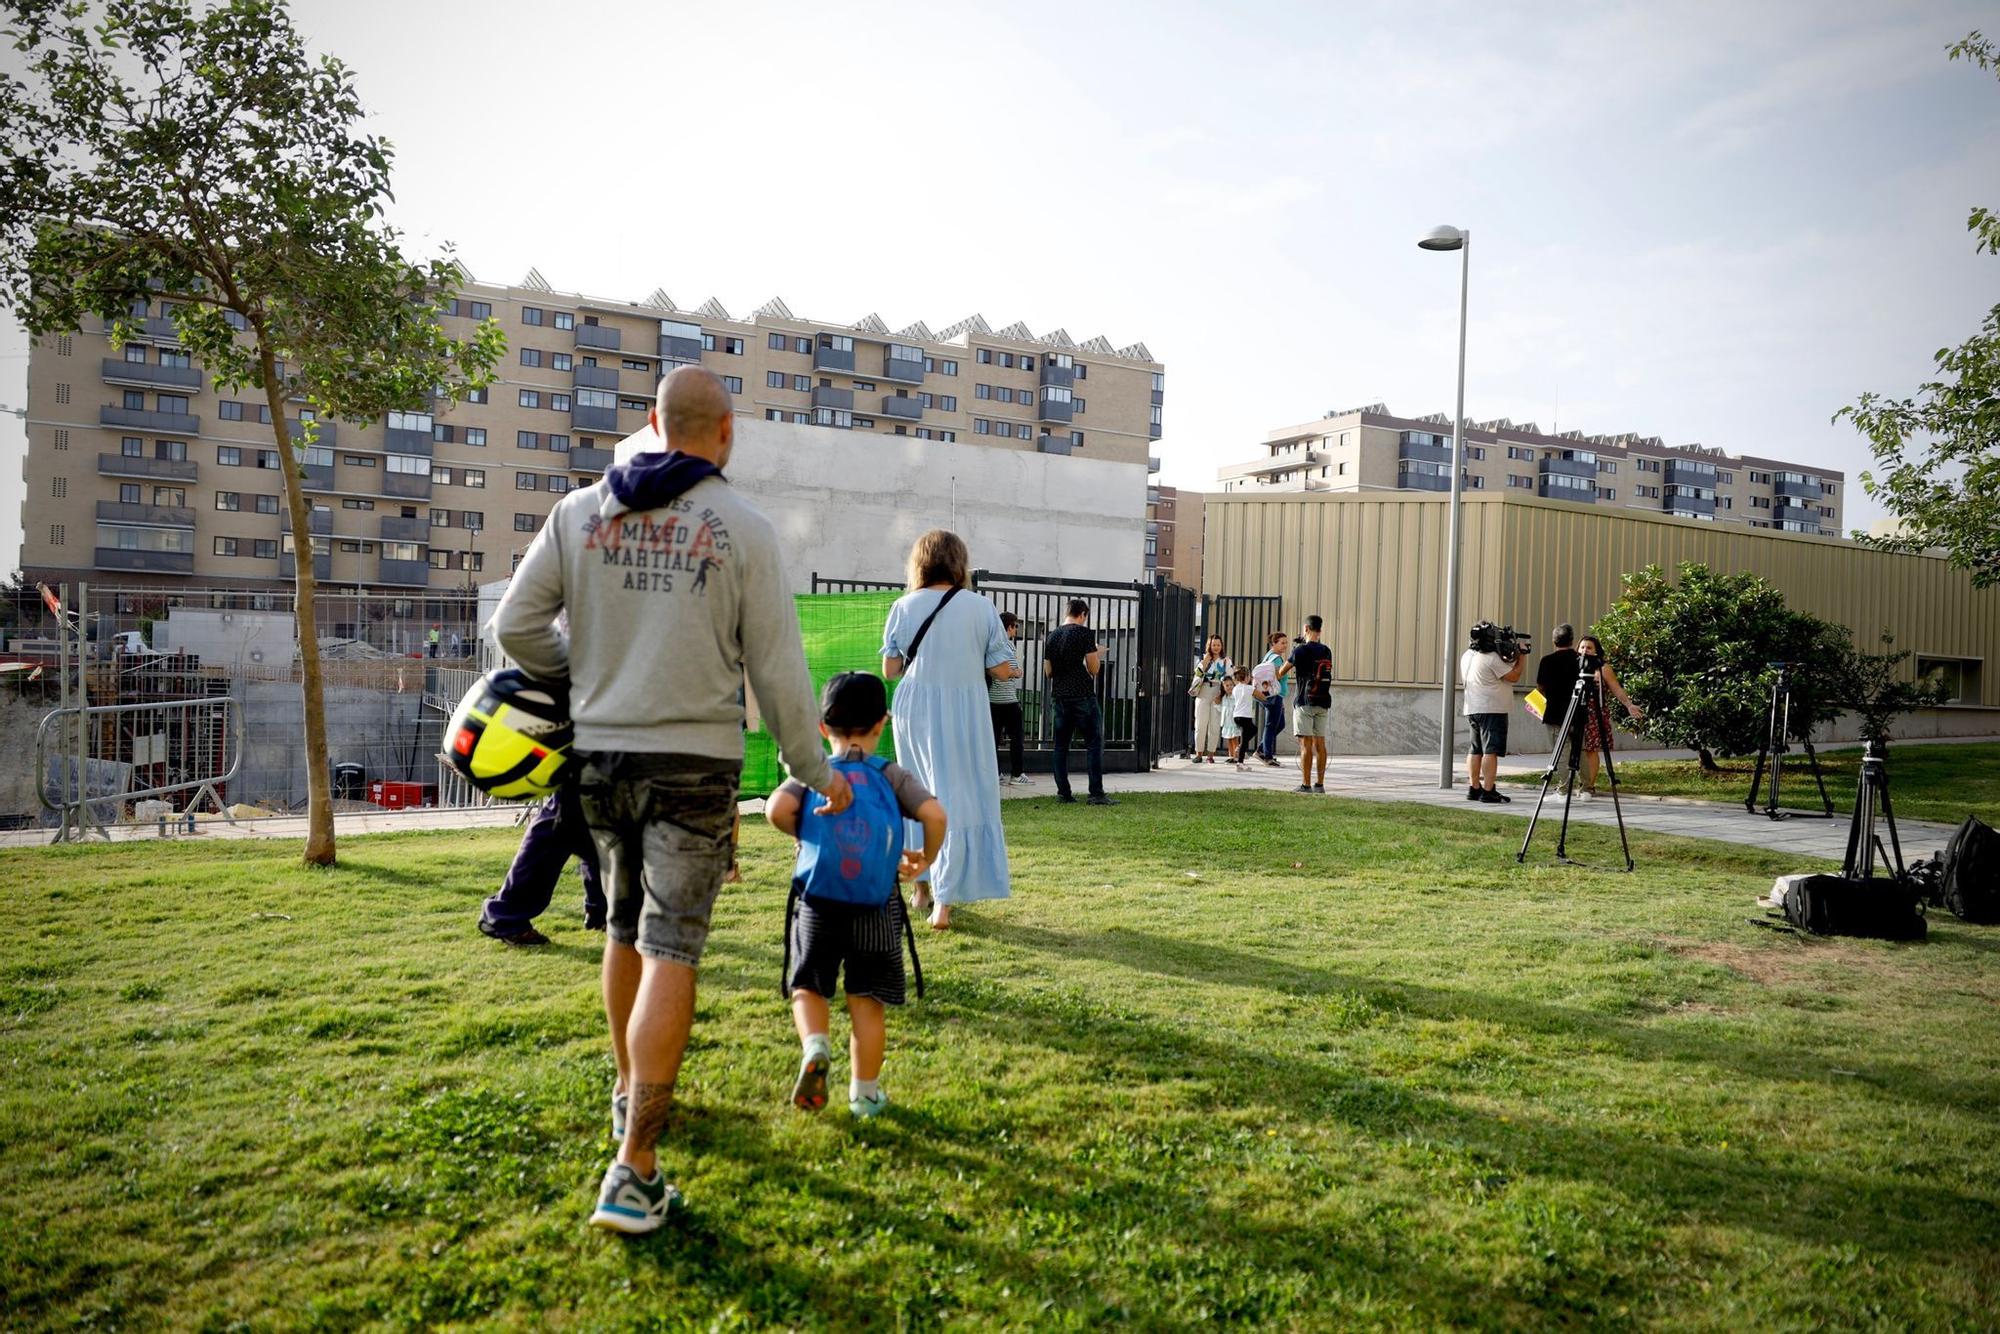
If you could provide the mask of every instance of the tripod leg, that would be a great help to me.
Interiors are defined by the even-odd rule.
[[[1769,751],[1768,732],[1766,743],[1759,748],[1751,786],[1744,800],[1746,813],[1757,814],[1756,803],[1762,783]]]
[[[1578,697],[1574,691],[1545,773],[1534,811],[1517,857],[1517,863],[1523,862],[1539,821],[1556,769],[1566,754],[1569,758],[1569,770],[1564,787],[1564,820],[1565,826],[1576,779],[1577,753],[1570,743],[1576,720]],[[1559,843],[1558,856],[1562,855]]]
[[[1830,819],[1835,813],[1834,806],[1827,790],[1822,769],[1817,759],[1816,751],[1808,737],[1803,744],[1823,805],[1825,816]]]
[[[1630,873],[1634,868],[1634,863],[1630,850],[1628,833],[1622,817],[1622,806],[1619,795],[1619,784],[1612,753],[1609,719],[1603,714],[1601,699],[1597,704],[1600,711],[1600,735],[1606,743],[1600,752],[1602,762],[1608,781],[1626,869]]]
[[[1890,863],[1894,874],[1899,878],[1905,874],[1905,868],[1891,802],[1888,778],[1885,769],[1880,782],[1880,797],[1884,821],[1889,833],[1890,843],[1894,853],[1893,859]]]

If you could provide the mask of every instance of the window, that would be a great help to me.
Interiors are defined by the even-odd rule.
[[[217,415],[220,420],[235,421],[240,421],[244,419],[243,402],[222,400],[217,403]]]
[[[809,414],[802,412],[794,412],[790,419],[793,424],[810,424],[810,419]]]
[[[538,531],[541,521],[540,515],[517,513],[513,516],[513,531],[531,533]]]
[[[239,492],[219,491],[215,495],[215,507],[218,511],[239,512],[241,508],[241,496]]]
[[[810,355],[812,348],[812,339],[805,336],[796,336],[793,341],[793,349],[797,354]]]
[[[850,336],[825,333],[820,333],[818,337],[819,346],[837,351],[852,352],[854,347],[854,339]]]
[[[429,460],[418,456],[391,454],[386,456],[386,471],[392,475],[420,476],[428,480],[430,469]]]
[[[557,392],[550,394],[549,406],[552,411],[567,412],[571,410],[571,395],[564,393]]]
[[[143,391],[135,390],[123,390],[121,396],[122,406],[129,411],[146,411],[145,396]],[[59,395],[58,402],[67,402],[67,395]]]
[[[213,539],[213,554],[217,556],[234,557],[238,555],[238,538],[218,536]]]
[[[844,429],[853,428],[855,421],[851,412],[846,410],[827,408],[817,408],[813,414],[813,424]]]
[[[933,408],[934,404],[933,395],[927,392],[919,392],[916,396],[921,409],[926,410]],[[902,396],[900,390],[898,396]]]
[[[475,533],[484,530],[484,516],[482,511],[462,511],[460,517],[460,524],[464,528]]]
[[[1733,509],[1733,497],[1718,497],[1718,503],[1721,509],[1728,510]]]
[[[743,379],[739,376],[723,376],[721,379],[726,390],[732,394],[741,394],[743,390]]]
[[[991,433],[991,422],[985,419],[979,419],[975,418],[974,423],[975,434],[980,435],[987,435]]]
[[[573,330],[575,317],[572,313],[564,312],[555,312],[553,316],[553,328],[562,331]]]
[[[949,430],[939,432],[939,439],[945,442],[955,442],[956,436],[955,431]]]
[[[485,388],[467,390],[463,401],[468,404],[479,405],[490,404],[490,390]]]
[[[577,407],[596,408],[615,408],[619,398],[615,392],[607,390],[580,388],[574,391],[573,402]]]
[[[765,420],[770,421],[783,421],[784,417],[784,413],[778,409],[766,409],[765,414]]]
[[[254,539],[253,544],[253,557],[260,559],[275,559],[279,553],[278,549],[279,545],[277,539]]]
[[[622,370],[642,373],[648,371],[652,368],[649,363],[643,360],[628,358],[624,358],[621,362]]]
[[[453,473],[451,467],[439,465],[433,465],[431,472],[431,478],[434,485],[450,485],[453,481]]]
[[[811,384],[811,377],[804,375],[793,375],[792,388],[797,392],[804,392],[809,391]]]
[[[1032,438],[1033,429],[1028,423],[1020,423],[1015,428],[1016,437],[1022,440],[1028,440]]]
[[[1032,371],[1035,367],[1034,362],[1033,356],[1024,355],[1019,358],[1020,369]]]
[[[766,377],[766,388],[785,390],[789,382],[789,378],[785,373],[778,371],[768,371]]]
[[[788,338],[785,334],[777,332],[769,332],[767,336],[767,346],[768,350],[784,351],[788,350],[789,344]]]
[[[1947,705],[1977,703],[1980,697],[1980,660],[1937,657],[1920,655],[1915,660],[1915,670],[1918,681],[1943,686],[1945,694],[1942,702]]]
[[[957,399],[955,395],[940,395],[937,399],[937,405],[940,410],[954,413],[957,409]]]
[[[185,441],[173,440],[155,440],[154,458],[164,460],[182,462],[187,461],[187,445]]]
[[[1753,496],[1749,498],[1752,508],[1769,510],[1772,505],[1771,498],[1762,496]]]
[[[535,326],[542,326],[545,322],[545,312],[542,308],[528,307],[521,307],[521,321],[524,325]]]
[[[992,386],[983,383],[975,385],[975,394],[974,396],[976,400],[990,400],[992,397]]]
[[[1011,387],[1000,386],[995,389],[995,396],[998,401],[1005,403],[1010,403],[1015,399]]]
[[[128,344],[123,350],[124,363],[144,365],[147,361],[147,348],[141,344]]]
[[[1597,495],[1599,499],[1610,501],[1615,501],[1617,497],[1615,488],[1597,487]]]
[[[1070,440],[1071,444],[1074,449],[1080,449],[1084,447],[1084,433],[1079,430],[1073,430],[1070,434]]]
[[[722,340],[724,354],[740,356],[744,354],[744,340],[736,337],[729,337]]]
[[[1719,484],[1733,484],[1733,472],[1727,471],[1718,471],[1717,476],[1717,480]]]
[[[1072,390],[1072,395],[1073,415],[1083,415],[1086,410],[1086,401],[1083,397],[1074,395]]]
[[[958,362],[954,360],[942,360],[937,363],[938,373],[942,375],[956,377],[959,372]]]
[[[470,302],[470,318],[481,321],[492,317],[492,307],[490,302]]]
[[[1475,490],[1484,489],[1485,483],[1485,477],[1468,474],[1464,474],[1463,479],[1464,488]]]
[[[451,568],[451,552],[438,548],[432,548],[428,553],[428,563],[430,568],[434,570],[447,570]]]
[[[372,468],[377,466],[376,459],[371,456],[350,454],[344,456],[342,461],[346,466]]]
[[[345,509],[359,511],[372,511],[374,507],[374,501],[368,499],[344,498],[341,505]]]
[[[413,561],[422,560],[421,544],[409,542],[381,542],[379,549],[383,560]]]
[[[544,442],[546,449],[552,452],[563,453],[569,452],[571,445],[570,437],[565,434],[550,434],[545,437]]]
[[[1016,365],[1014,353],[1002,351],[999,355],[999,362],[1003,368],[1012,368]]]
[[[487,432],[485,428],[477,428],[467,427],[465,434],[465,442],[468,446],[483,447],[487,444]]]
[[[144,440],[137,437],[122,437],[121,442],[121,455],[125,457],[144,457]]]
[[[541,408],[541,394],[538,390],[522,389],[518,391],[518,406],[526,408]]]
[[[554,352],[551,357],[551,369],[560,372],[569,372],[573,370],[573,357],[571,353],[565,352]]]
[[[517,472],[516,477],[516,490],[521,491],[534,491],[540,489],[539,475],[528,472]]]
[[[119,503],[126,504],[138,504],[143,503],[143,487],[136,483],[121,483],[118,489]]]
[[[540,434],[535,431],[517,431],[517,448],[533,450],[538,450],[541,446]]]
[[[430,413],[392,411],[387,414],[386,421],[388,429],[409,431],[429,435],[433,432],[434,420]]]
[[[1607,459],[1600,458],[1598,462],[1598,469],[1600,473],[1611,474],[1616,474],[1618,470],[1616,461]]]
[[[1836,492],[1836,484],[1829,482],[1822,481],[1821,484],[1822,495],[1833,496]]]
[[[1832,507],[1821,506],[1818,511],[1822,517],[1834,517],[1835,511]]]
[[[652,401],[639,398],[624,398],[619,400],[618,406],[622,409],[632,411],[647,412],[654,406]],[[740,378],[737,382],[740,389]]]
[[[1507,458],[1511,461],[1533,461],[1535,457],[1535,452],[1532,448],[1516,446],[1507,446]]]
[[[1157,428],[1162,425],[1162,410],[1160,405],[1153,405],[1150,410],[1149,421],[1151,426]]]
[[[446,509],[432,508],[429,512],[429,526],[433,528],[447,528],[451,526],[451,512]]]
[[[525,367],[541,367],[543,363],[543,354],[541,350],[530,348],[521,348],[520,353],[520,364]]]
[[[1662,463],[1658,460],[1638,458],[1632,460],[1636,471],[1658,473],[1662,472]]]
[[[856,380],[853,385],[855,392],[874,392],[876,388],[876,384],[870,381]]]
[[[467,468],[461,470],[460,479],[462,485],[469,488],[483,488],[485,484],[485,470]]]
[[[559,494],[566,493],[571,488],[569,479],[562,476],[552,475],[547,478],[544,489],[551,494]]]
[[[1483,461],[1487,455],[1484,447],[1466,445],[1465,450],[1466,457],[1473,461]]]
[[[976,349],[975,359],[978,364],[992,364],[993,358],[991,349],[983,348]]]
[[[330,448],[319,446],[301,448],[295,447],[294,451],[305,467],[331,469],[334,463],[334,453]]]
[[[280,496],[274,495],[259,495],[254,498],[255,502],[254,507],[256,513],[268,515],[275,515],[281,512]]]

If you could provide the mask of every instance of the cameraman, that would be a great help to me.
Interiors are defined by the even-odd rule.
[[[1544,698],[1543,724],[1547,735],[1549,747],[1552,754],[1560,742],[1562,727],[1580,670],[1580,656],[1574,647],[1576,633],[1570,623],[1556,625],[1552,633],[1553,648],[1538,661],[1535,686]],[[1582,743],[1580,728],[1572,737],[1572,752]]]
[[[1460,656],[1459,673],[1463,684],[1462,711],[1469,724],[1471,733],[1467,767],[1469,779],[1467,800],[1495,804],[1508,804],[1512,799],[1494,790],[1498,759],[1506,752],[1508,716],[1513,703],[1512,683],[1523,677],[1526,646],[1509,637],[1504,645],[1491,622],[1480,622],[1471,629],[1471,646]],[[1512,656],[1503,655],[1503,646]]]

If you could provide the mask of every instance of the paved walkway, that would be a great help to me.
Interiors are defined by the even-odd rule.
[[[1737,843],[1837,861],[1845,855],[1846,818],[1773,820],[1745,813],[1740,805],[1626,795],[1621,799],[1628,829]],[[1482,813],[1493,819],[1525,819],[1533,810],[1537,788],[1503,784],[1515,801],[1505,806],[1467,803],[1462,783],[1447,790],[1438,789],[1436,755],[1416,756],[1330,757],[1327,773],[1328,794],[1361,800],[1402,801]],[[1113,792],[1173,792],[1224,789],[1267,791],[1288,800],[1309,801],[1315,798],[1292,792],[1299,778],[1295,759],[1276,769],[1256,765],[1241,772],[1226,764],[1198,765],[1170,758],[1149,774],[1111,774],[1106,785]],[[338,835],[514,826],[521,812],[516,805],[467,810],[424,810],[336,816]],[[307,821],[301,816],[247,820],[233,826],[217,818],[201,821],[193,838],[305,838]],[[1928,856],[1943,846],[1953,827],[1899,818],[1898,826],[1906,859]],[[1613,825],[1616,819],[1610,800],[1573,804],[1571,823]],[[1052,780],[1041,774],[1029,786],[1002,788],[1008,800],[1053,795]],[[48,831],[0,832],[0,846],[37,846],[47,843]],[[1539,774],[1547,761],[1529,755],[1502,761],[1503,772]],[[157,838],[157,826],[127,826],[111,830],[113,840]],[[1688,752],[1621,751],[1618,762],[1689,757]],[[1543,819],[1560,818],[1559,795],[1553,794]]]

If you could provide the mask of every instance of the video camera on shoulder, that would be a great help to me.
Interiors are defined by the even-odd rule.
[[[1471,628],[1469,646],[1473,651],[1500,656],[1504,661],[1511,663],[1533,651],[1532,638],[1518,632],[1511,626],[1499,626],[1489,621],[1481,621]]]

